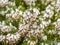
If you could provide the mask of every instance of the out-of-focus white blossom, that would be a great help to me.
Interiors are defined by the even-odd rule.
[[[60,45],[60,42],[58,42],[57,45]]]
[[[3,6],[7,5],[9,0],[0,0],[0,7],[5,7]]]
[[[4,40],[5,38],[5,36],[4,35],[0,35],[0,42]]]
[[[58,31],[58,35],[60,35],[60,31]]]
[[[13,6],[15,6],[15,0],[14,2],[10,2],[9,0],[8,5]]]

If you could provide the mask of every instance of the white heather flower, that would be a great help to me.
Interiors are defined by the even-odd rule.
[[[29,21],[29,24],[31,20],[31,22],[36,20],[36,19],[40,13],[38,9],[34,8],[31,10],[29,10],[29,9],[24,12],[23,16],[24,20],[28,23]],[[33,11],[33,13],[30,12]]]
[[[38,27],[36,21],[32,26],[33,28],[37,28]]]
[[[12,30],[10,26],[3,26],[1,29],[2,32],[10,32]]]
[[[15,27],[10,24],[10,26],[5,25],[5,22],[3,20],[1,23],[0,21],[0,26],[1,32],[9,32],[13,30],[11,29],[17,29]]]
[[[39,10],[37,8],[33,8],[33,13],[36,15],[40,14]]]
[[[19,26],[19,30],[23,30],[21,31],[25,30],[28,30],[29,29],[29,25],[27,23],[26,25],[20,24]]]
[[[33,8],[33,18],[36,18],[34,19],[38,18],[38,16],[40,13],[38,9],[37,8]]]
[[[46,18],[48,18],[50,16],[45,12],[43,17]]]
[[[20,35],[21,34],[16,33],[16,35],[15,35],[18,39],[19,41]]]
[[[56,27],[59,31],[60,29],[60,19],[58,19],[56,23]]]
[[[34,37],[38,38],[39,36],[40,38],[40,34],[42,33],[42,30],[37,29],[32,33],[34,33]]]
[[[15,14],[12,14],[12,18],[15,19],[19,19],[19,15],[17,13],[13,13]]]
[[[16,10],[16,12],[15,12],[12,8],[11,13],[12,18],[16,20],[19,19],[19,15]]]
[[[16,41],[20,40],[20,36],[17,32],[16,34],[8,34],[6,39],[10,42],[15,43],[13,42],[18,42]]]
[[[43,41],[47,40],[47,36],[45,34],[42,38],[42,40],[45,40]]]
[[[16,12],[16,13],[22,16],[23,12],[19,9],[17,7]]]
[[[42,17],[47,18],[52,18],[52,17],[54,14],[53,8],[54,9],[51,5],[48,5],[46,8],[45,13],[44,11],[44,16]]]
[[[38,29],[36,29],[35,32],[36,33],[40,32],[40,30]]]
[[[42,21],[43,26],[45,26],[45,27],[49,25],[51,22],[51,20],[47,20],[49,21]]]
[[[28,10],[26,10],[23,15],[24,19],[26,19],[26,20],[30,18],[31,18],[32,15],[30,11]]]
[[[19,16],[22,16],[22,11],[18,9],[13,10],[13,9],[12,7],[10,11],[12,12],[8,14],[6,14],[6,18],[7,18],[13,21],[14,20],[18,21],[17,20],[21,17]]]
[[[19,30],[23,30],[24,25],[23,24],[19,24]]]

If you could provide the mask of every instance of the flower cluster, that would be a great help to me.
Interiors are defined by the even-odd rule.
[[[0,0],[0,9],[1,7],[0,12],[0,42],[4,44],[1,45],[8,45],[6,44],[11,45],[19,45],[17,44],[24,45],[60,45],[60,12],[59,14],[60,10],[60,0]]]
[[[50,5],[49,4],[46,8],[45,12],[44,13],[44,18],[52,18],[54,14],[54,10],[53,12],[54,9],[55,8]]]
[[[8,0],[0,0],[0,7],[3,7],[7,5],[14,6],[15,6],[15,2],[11,2]]]

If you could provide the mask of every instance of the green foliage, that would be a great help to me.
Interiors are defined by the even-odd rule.
[[[5,17],[1,15],[0,16],[0,21],[6,20],[5,19]]]

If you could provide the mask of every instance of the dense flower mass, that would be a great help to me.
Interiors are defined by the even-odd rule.
[[[3,45],[60,45],[60,0],[0,0],[0,44]]]

